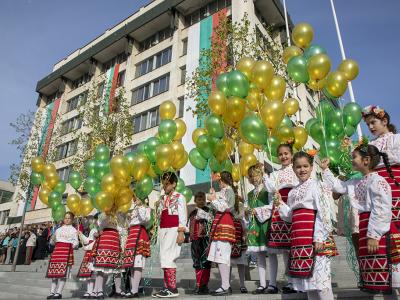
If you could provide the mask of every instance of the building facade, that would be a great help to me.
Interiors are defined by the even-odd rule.
[[[38,154],[46,158],[51,149],[56,149],[54,163],[61,178],[66,181],[71,170],[71,162],[77,150],[79,141],[77,137],[79,132],[86,130],[77,108],[86,100],[89,89],[95,84],[104,105],[100,110],[107,111],[116,91],[123,86],[125,90],[134,129],[131,146],[126,151],[134,150],[139,143],[156,134],[158,125],[160,121],[158,107],[164,100],[171,100],[177,105],[177,118],[183,118],[187,125],[188,130],[182,141],[188,151],[194,147],[190,133],[200,124],[187,109],[195,104],[185,91],[185,80],[198,67],[201,50],[211,47],[210,38],[221,14],[231,18],[233,22],[240,22],[246,14],[252,26],[266,37],[270,38],[266,29],[271,24],[279,33],[276,38],[284,37],[284,25],[283,8],[279,0],[234,1],[228,0],[199,1],[195,0],[155,0],[140,9],[132,15],[81,48],[75,51],[54,65],[53,72],[38,82],[36,91],[39,95],[37,103],[38,108],[32,136],[36,135],[35,153],[31,153],[25,157],[27,161]],[[35,223],[49,220],[52,212],[38,200],[37,190],[18,185],[14,201],[20,203],[10,215],[20,216],[26,204],[26,223]],[[312,116],[316,103],[303,86],[297,91],[301,109],[297,119],[304,122]],[[179,173],[188,186],[199,184],[210,179],[189,164]],[[52,136],[57,129],[61,134],[56,143]]]
[[[2,232],[8,229],[15,222],[12,222],[12,218],[10,218],[10,213],[17,204],[13,201],[13,197],[15,189],[15,188],[10,182],[6,181],[0,180],[0,232]]]

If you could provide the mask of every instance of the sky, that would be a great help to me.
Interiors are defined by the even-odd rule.
[[[139,8],[149,2],[148,0],[120,0],[116,1],[94,0],[0,0],[0,66],[2,70],[0,74],[0,85],[2,92],[0,96],[0,179],[6,180],[9,176],[9,165],[18,161],[18,154],[14,146],[8,144],[16,135],[9,123],[14,122],[20,113],[36,110],[37,93],[35,91],[36,83],[51,72],[53,65],[78,48],[84,45],[133,13]],[[356,101],[363,107],[370,104],[377,104],[391,112],[392,122],[400,128],[400,116],[397,112],[396,106],[400,103],[400,97],[396,95],[400,85],[399,73],[400,67],[400,40],[399,36],[400,20],[398,16],[400,9],[400,1],[396,0],[377,1],[373,0],[336,0],[335,5],[347,57],[356,60],[360,66],[360,75],[352,82]],[[324,47],[331,58],[334,68],[341,62],[340,52],[329,0],[286,0],[287,8],[293,23],[309,22],[314,28],[314,43]],[[344,103],[350,100],[347,94],[344,98]],[[368,131],[363,127],[364,133]]]

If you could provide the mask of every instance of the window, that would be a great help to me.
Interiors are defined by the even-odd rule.
[[[4,203],[9,202],[12,200],[13,192],[2,190],[0,190],[0,204]]]
[[[120,72],[119,73],[117,79],[117,87],[120,87],[124,85],[125,79],[125,74],[126,74],[125,70]]]
[[[121,53],[115,56],[111,59],[105,63],[104,63],[102,67],[102,71],[103,73],[105,72],[117,64],[121,64],[123,62],[127,60],[127,54],[124,52]]]
[[[82,119],[80,116],[76,116],[76,117],[69,119],[62,123],[61,128],[61,134],[63,135],[73,131],[81,128],[82,123]]]
[[[66,158],[75,154],[77,150],[77,139],[70,141],[61,145],[57,147],[56,160],[60,160]]]
[[[145,60],[136,65],[136,69],[135,78],[139,77],[152,71],[153,69],[153,62],[154,58],[152,55],[152,57]]]
[[[5,210],[1,212],[0,213],[0,225],[4,225],[7,224],[9,216],[10,210]]]
[[[172,57],[172,49],[173,48],[169,47],[156,55],[156,67],[154,68],[158,68],[170,62]]]
[[[73,81],[72,82],[72,90],[73,90],[85,84],[90,81],[92,77],[89,73],[85,73],[85,74]]]
[[[68,182],[69,176],[70,173],[72,168],[70,167],[72,166],[68,166],[57,170],[57,172],[60,178],[61,179],[66,182]]]
[[[187,37],[186,39],[182,40],[182,56],[187,54],[188,41]]]
[[[132,105],[134,105],[142,102],[152,97],[162,93],[169,90],[169,77],[170,77],[169,73],[151,82],[149,82],[132,91],[132,97],[131,101]]]
[[[159,112],[159,106],[148,111],[146,111],[134,117],[133,122],[134,128],[134,132],[135,134],[159,125],[160,121]]]
[[[186,80],[186,65],[181,67],[180,68],[181,73],[180,84],[184,84]]]
[[[104,86],[105,88],[105,83],[104,81],[102,82],[101,83],[97,85],[97,92],[96,94],[97,98],[101,98],[103,96]]]
[[[178,117],[181,118],[184,116],[184,96],[182,96],[178,98],[179,105],[178,112]]]
[[[145,41],[140,42],[139,47],[139,51],[141,52],[150,48],[168,38],[172,36],[173,35],[173,31],[169,26],[157,32],[153,35],[144,40]]]
[[[168,48],[148,58],[141,62],[136,65],[136,69],[135,78],[139,77],[152,71],[153,70],[171,62],[172,54],[172,47],[168,47]]]
[[[87,99],[88,92],[86,91],[72,98],[67,101],[67,112],[69,112],[75,109],[79,106],[85,103]]]
[[[231,6],[231,0],[215,0],[200,8],[189,15],[185,17],[185,20],[186,26],[190,26],[213,14],[220,10],[221,10],[226,7]]]

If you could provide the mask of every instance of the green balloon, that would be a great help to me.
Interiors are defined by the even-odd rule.
[[[343,109],[343,113],[346,126],[347,125],[351,125],[355,127],[359,124],[362,118],[362,108],[357,103],[351,102],[345,105]]]
[[[224,125],[223,121],[221,117],[214,114],[210,114],[205,120],[205,126],[208,132],[208,134],[214,137],[218,138],[222,138],[224,135],[225,134],[224,129]]]
[[[177,126],[174,120],[162,120],[160,124],[158,130],[159,136],[161,143],[165,144],[169,144],[174,138],[176,134],[177,130]]]
[[[65,192],[66,188],[66,183],[62,180],[60,180],[54,188],[53,190],[60,193],[61,195]]]
[[[58,205],[58,203],[61,203],[62,197],[62,196],[59,192],[55,191],[51,191],[48,197],[48,203],[51,208],[52,208]]]
[[[151,165],[151,166],[153,170],[156,174],[161,176],[163,173],[163,172],[155,163]]]
[[[346,124],[345,129],[344,127],[345,135],[348,137],[350,137],[355,133],[356,129],[356,128],[349,124]]]
[[[88,160],[85,164],[86,177],[87,176],[95,176],[96,172],[96,161],[92,159],[90,160]]]
[[[223,73],[219,75],[216,80],[216,85],[218,90],[224,93],[225,96],[229,96],[228,79],[228,75],[227,73]]]
[[[322,100],[318,105],[316,110],[317,118],[322,121],[323,120],[326,122],[331,111],[335,110],[334,109],[333,105],[327,100]]]
[[[54,220],[54,221],[58,222],[63,220],[66,212],[65,206],[61,204],[53,208],[52,209],[52,216]]]
[[[31,182],[34,186],[38,186],[39,185],[43,182],[44,178],[44,176],[40,173],[32,172],[30,178]]]
[[[246,140],[252,144],[261,145],[265,144],[267,137],[267,130],[264,124],[260,118],[255,114],[249,114],[249,115],[245,117],[242,121],[240,125],[240,129]]]
[[[317,122],[313,124],[312,125],[310,129],[310,134],[313,139],[320,144],[324,139],[323,129],[324,131],[323,125],[318,122]]]
[[[305,130],[306,129],[309,134],[310,132],[311,126],[315,123],[319,121],[315,118],[311,118],[306,122],[305,126]]]
[[[322,90],[323,95],[328,99],[332,100],[336,100],[339,98],[337,97],[336,97],[330,94],[326,88],[325,86]]]
[[[98,161],[96,162],[95,171],[95,177],[99,180],[101,180],[106,174],[111,172],[110,163],[105,161]]]
[[[186,200],[186,202],[190,202],[191,198],[192,200],[193,194],[193,193],[191,189],[187,187],[186,187],[182,193],[183,197],[184,196]]]
[[[144,141],[140,143],[137,148],[135,152],[135,154],[145,154],[145,151],[146,141]]]
[[[299,83],[307,83],[309,80],[309,76],[307,68],[307,59],[305,58],[301,55],[293,57],[288,61],[287,68],[288,73],[292,80]]]
[[[81,186],[82,182],[82,178],[79,172],[75,171],[71,171],[69,175],[69,177],[68,181],[71,186],[75,189],[77,189]]]
[[[304,50],[303,56],[308,60],[313,56],[317,55],[318,54],[326,54],[326,50],[320,46],[315,44],[313,44]]]
[[[179,178],[176,186],[176,191],[180,193],[182,193],[182,192],[185,188],[185,181],[184,183],[183,179]]]
[[[189,153],[189,160],[192,165],[196,168],[201,170],[205,170],[207,166],[207,161],[200,153],[197,148],[193,148]]]
[[[280,144],[278,139],[274,136],[270,136],[267,140],[266,144],[265,145],[264,150],[269,158],[270,158],[270,155],[272,155],[272,157],[276,157],[277,153],[277,151],[279,144]]]
[[[96,194],[100,191],[101,187],[100,186],[100,182],[97,178],[93,177],[89,177],[85,180],[84,184],[84,188],[87,193],[94,199],[95,199]]]
[[[95,151],[95,159],[98,161],[103,161],[105,162],[109,160],[110,158],[110,151],[108,146],[104,145],[98,145]]]
[[[198,138],[196,146],[198,150],[198,151],[204,158],[208,159],[212,157],[213,156],[213,152],[215,148],[216,145],[214,141],[210,136],[205,134],[206,135],[202,135]]]
[[[213,150],[213,155],[216,156],[223,151],[225,151],[225,144],[224,144],[220,142],[218,142],[217,144],[216,142],[215,148]]]
[[[221,172],[223,169],[223,164],[219,162],[218,161],[214,156],[210,158],[209,162],[209,166],[211,170],[211,171],[216,172]]]
[[[230,173],[232,173],[233,164],[232,163],[230,159],[226,159],[222,164],[223,168],[222,171],[226,171]]]
[[[293,128],[293,123],[290,118],[286,115],[285,115],[283,119],[278,127],[278,128],[282,126],[286,126],[290,128]]]
[[[143,200],[148,197],[148,195],[152,192],[153,188],[153,182],[151,177],[147,175],[145,175],[142,180],[138,181],[135,186],[135,190],[136,194],[139,199]]]
[[[160,140],[158,138],[154,137],[150,137],[146,142],[144,147],[144,151],[146,155],[150,162],[155,163],[156,161],[156,150],[157,146],[161,144]]]
[[[249,89],[249,83],[248,79],[245,74],[238,70],[234,70],[234,71],[229,72],[227,81],[228,85],[229,93],[232,96],[236,96],[242,98],[248,97],[247,96]]]
[[[329,135],[333,136],[337,136],[344,132],[344,128],[342,122],[340,121],[335,120],[331,121],[332,120],[327,120],[327,130]]]

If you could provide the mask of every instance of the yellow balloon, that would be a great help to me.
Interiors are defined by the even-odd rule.
[[[212,91],[208,97],[208,104],[212,112],[218,115],[222,116],[226,108],[226,99],[224,93],[220,91]]]
[[[330,57],[325,54],[321,53],[311,57],[308,62],[307,67],[310,78],[314,80],[320,80],[326,77],[330,70],[331,66],[331,62]]]
[[[45,177],[49,176],[47,174],[56,172],[56,168],[54,164],[50,163],[52,164],[45,164],[44,166],[43,173],[45,176]]]
[[[310,79],[310,80],[307,84],[309,88],[315,91],[321,91],[324,87],[325,86],[327,81],[325,76],[325,78],[322,79],[317,81],[317,80]]]
[[[177,141],[171,143],[171,146],[173,150],[173,160],[171,163],[171,165],[173,165],[175,161],[176,162],[184,155],[185,149],[182,143]]]
[[[251,144],[246,143],[245,141],[241,141],[238,146],[238,150],[240,155],[243,156],[247,154],[253,154],[254,150],[254,146]]]
[[[293,128],[294,137],[295,137],[294,147],[299,150],[306,144],[308,137],[308,135],[306,129],[298,126]]]
[[[267,88],[274,75],[274,69],[271,63],[263,60],[260,60],[255,62],[253,67],[252,70],[251,78],[250,79],[258,88],[263,90]]]
[[[342,96],[345,92],[347,88],[348,82],[343,72],[339,71],[334,71],[327,76],[326,88],[330,95],[335,96],[333,97],[338,97]]]
[[[116,180],[113,174],[109,173],[110,174],[106,174],[102,179],[101,183],[101,187],[102,191],[106,192],[114,196],[117,194],[118,190],[118,188]]]
[[[257,157],[253,154],[247,154],[243,156],[242,155],[240,162],[240,169],[241,173],[243,176],[247,176],[248,174],[248,169],[258,163]]]
[[[185,135],[187,128],[185,122],[181,119],[176,119],[175,122],[177,126],[177,131],[174,140],[176,141],[181,140],[184,135]]]
[[[299,47],[292,45],[294,46],[289,46],[284,49],[283,52],[283,60],[286,65],[290,59],[294,57],[302,54],[303,53],[301,49]]]
[[[131,183],[132,179],[129,175],[128,177],[115,177],[115,179],[117,186],[124,187],[128,187]]]
[[[118,207],[123,206],[127,204],[131,204],[134,193],[133,192],[130,188],[125,187],[120,189],[115,199],[115,205]]]
[[[94,208],[93,206],[90,198],[86,198],[81,200],[81,215],[85,217],[86,216],[87,216],[92,212]]]
[[[146,174],[150,168],[150,162],[146,156],[142,154],[138,154],[140,155],[135,156],[132,162],[132,175],[136,181],[140,181]]]
[[[240,168],[239,164],[233,164],[232,169],[232,177],[234,181],[234,182],[238,182],[240,179]]]
[[[193,131],[192,136],[192,140],[195,145],[197,144],[197,142],[198,138],[202,135],[207,134],[207,130],[203,128],[197,128]]]
[[[287,98],[283,104],[284,106],[284,110],[287,115],[290,116],[294,115],[299,109],[299,104],[298,100],[297,100],[293,98]]]
[[[131,207],[131,203],[127,203],[127,204],[120,206],[117,207],[117,211],[123,213],[127,213]]]
[[[284,78],[278,75],[274,75],[270,83],[267,88],[264,92],[268,100],[275,100],[282,101],[283,98],[285,94],[286,88],[286,83]]]
[[[225,146],[225,152],[229,155],[231,154],[234,148],[234,142],[230,137],[224,136],[222,140],[222,141]]]
[[[156,147],[156,164],[161,171],[165,171],[169,168],[170,168],[173,161],[174,156],[174,152],[172,146],[169,144],[162,144]]]
[[[172,166],[175,170],[179,170],[181,169],[187,164],[189,157],[188,153],[185,150],[182,155],[177,158],[176,155],[174,161],[172,165]]]
[[[263,99],[262,95],[257,88],[252,88],[254,89],[250,89],[246,98],[247,102],[246,104],[248,109],[254,111],[258,111],[261,109],[263,102],[264,99]]]
[[[280,127],[277,130],[277,137],[281,143],[293,143],[294,139],[294,135],[293,128],[285,125]]]
[[[101,191],[96,194],[96,198],[95,200],[98,208],[102,211],[106,213],[110,213],[114,205],[114,199],[113,195],[105,191]]]
[[[244,118],[246,110],[246,103],[244,99],[234,96],[235,97],[230,97],[227,102],[226,110],[223,116],[224,121],[229,125],[233,127],[237,128],[243,118]]]
[[[45,188],[49,190],[52,190],[52,188],[46,180],[44,180],[41,184],[41,188]]]
[[[297,46],[304,49],[308,47],[311,43],[313,39],[313,29],[311,25],[307,23],[298,23],[294,28],[292,32],[292,39],[296,46]]]
[[[165,101],[160,105],[159,109],[160,117],[161,120],[172,119],[175,117],[176,112],[176,108],[175,104],[171,101],[167,100],[169,101]]]
[[[152,178],[157,178],[158,176],[155,172],[151,166],[148,170],[147,175],[148,175]]]
[[[264,104],[262,108],[260,113],[262,121],[266,126],[267,128],[272,129],[276,128],[281,122],[284,116],[284,108],[282,102],[276,100],[274,101],[269,101]]]
[[[48,170],[45,177],[46,183],[52,190],[55,187],[60,180],[60,179],[57,172],[56,171],[50,172]]]
[[[46,205],[48,205],[48,197],[52,190],[50,188],[46,187],[44,187],[42,186],[39,192],[39,198],[42,202],[43,203]]]
[[[246,57],[242,57],[238,62],[236,66],[236,69],[240,71],[246,75],[248,79],[249,78],[250,78],[252,70],[253,67],[255,62],[252,58]]]
[[[31,167],[34,172],[39,173],[43,172],[45,164],[43,159],[40,155],[39,157],[34,157],[31,161]]]
[[[111,159],[110,164],[111,169],[114,176],[119,177],[125,178],[129,177],[129,169],[130,171],[129,163],[126,157],[122,155],[119,155],[115,156]]]
[[[70,211],[71,211],[76,215],[80,215],[81,211],[81,200],[79,195],[75,194],[69,194],[67,198],[66,204]]]
[[[343,72],[344,75],[348,81],[354,80],[358,75],[359,73],[359,68],[358,64],[355,60],[349,59],[344,59],[340,64],[338,68],[339,71]]]

